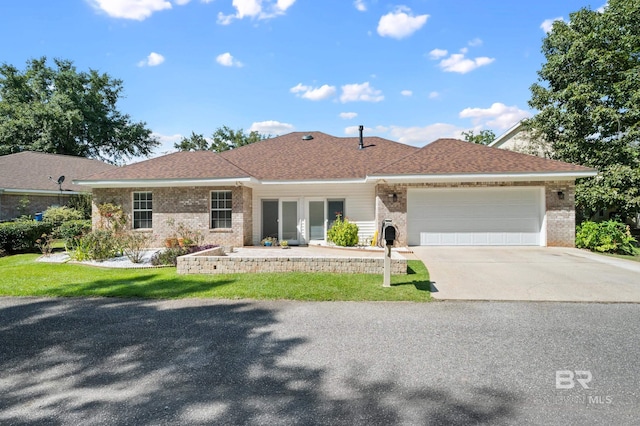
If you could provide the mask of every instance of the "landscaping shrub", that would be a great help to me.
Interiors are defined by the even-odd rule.
[[[579,248],[585,248],[593,251],[632,255],[638,251],[635,246],[637,242],[630,232],[629,226],[619,222],[611,220],[598,223],[590,221],[586,221],[577,227],[576,238],[576,246]]]
[[[109,230],[99,229],[91,232],[77,239],[75,249],[71,252],[70,257],[74,260],[80,261],[89,260],[94,260],[101,261],[120,256],[122,252],[121,243],[120,239],[116,237],[114,233]]]
[[[207,244],[201,246],[177,247],[167,248],[154,254],[151,259],[151,263],[156,266],[165,265],[177,266],[177,257],[188,254],[206,250],[213,248],[218,247],[217,245]]]
[[[132,263],[141,263],[145,252],[153,239],[153,235],[148,233],[136,232],[129,232],[120,236],[120,241],[123,252]]]
[[[9,222],[0,224],[0,251],[4,251],[10,254],[18,252],[38,252],[39,250],[36,245],[36,241],[44,234],[51,234],[52,230],[52,225],[47,222],[24,221],[18,222]]]
[[[63,240],[67,251],[75,249],[79,238],[88,233],[91,232],[92,224],[91,220],[86,220],[72,220],[62,223],[59,227],[56,234],[58,238]]]
[[[350,223],[347,218],[343,220],[338,216],[332,227],[328,230],[327,235],[328,240],[339,246],[343,246],[347,247],[354,246],[358,243],[358,227],[355,223]]]
[[[62,223],[73,220],[80,220],[85,218],[82,212],[66,206],[61,207],[49,207],[43,214],[43,221],[46,222],[51,223],[54,229],[60,226]]]

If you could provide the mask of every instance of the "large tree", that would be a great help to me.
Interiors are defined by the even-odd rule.
[[[234,130],[226,126],[222,126],[215,130],[212,136],[211,140],[207,140],[203,135],[192,132],[191,136],[182,138],[180,142],[174,144],[175,148],[182,151],[186,151],[209,150],[217,152],[221,152],[233,149],[259,141],[268,138],[270,135],[263,135],[256,131],[252,131],[247,133],[242,129]]]
[[[488,145],[495,140],[495,133],[491,130],[482,130],[476,135],[473,129],[468,131],[463,131],[462,135],[465,141],[483,145]]]
[[[571,14],[569,22],[556,21],[543,42],[542,50],[547,60],[538,73],[539,81],[531,87],[532,97],[528,104],[540,112],[526,122],[530,130],[550,144],[554,158],[596,168],[601,173],[597,177],[579,181],[575,197],[580,212],[587,218],[600,209],[613,208],[623,217],[640,210],[640,153],[639,149],[640,131],[640,1],[610,0],[602,11],[583,9]]]
[[[70,60],[54,59],[54,67],[47,65],[46,57],[28,61],[26,69],[21,71],[11,65],[5,63],[0,66],[0,155],[27,150],[78,156],[97,159],[117,164],[127,158],[143,156],[148,156],[159,143],[144,122],[132,122],[129,115],[121,113],[116,106],[123,90],[122,81],[92,69],[87,72],[79,72]]]

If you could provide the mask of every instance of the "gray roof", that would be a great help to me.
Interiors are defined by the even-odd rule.
[[[0,156],[0,189],[36,191],[58,191],[59,187],[56,182],[60,176],[66,176],[62,186],[62,191],[87,191],[86,187],[75,185],[71,181],[93,174],[119,168],[101,161],[73,156],[26,151],[14,154]]]

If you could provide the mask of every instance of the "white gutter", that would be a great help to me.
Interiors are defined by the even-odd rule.
[[[320,184],[363,184],[369,182],[366,178],[364,179],[343,179],[311,180],[281,180],[283,181],[267,180],[259,181],[260,184],[267,185],[288,185],[293,184],[297,185]]]
[[[522,181],[573,180],[579,178],[591,177],[596,176],[598,172],[594,170],[595,171],[571,172],[522,173],[508,173],[501,174],[497,173],[491,174],[444,174],[422,175],[391,175],[367,176],[367,182],[376,182],[382,180],[389,182],[402,183],[409,183],[418,182],[422,183],[453,182],[467,182]]]
[[[64,191],[56,190],[46,190],[24,189],[10,189],[4,188],[6,189],[0,190],[0,193],[14,194],[37,195],[77,195],[85,193],[80,191],[76,191],[62,190]]]
[[[178,187],[201,186],[237,186],[241,185],[250,186],[260,182],[253,177],[241,177],[239,178],[226,178],[214,179],[210,178],[194,179],[135,179],[113,180],[73,180],[73,184],[87,186],[94,188],[115,188],[138,187]]]

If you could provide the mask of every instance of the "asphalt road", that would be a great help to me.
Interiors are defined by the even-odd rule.
[[[640,411],[640,346],[638,340],[640,305],[495,302],[378,303],[326,303],[221,301],[149,301],[106,299],[58,299],[0,298],[0,424],[129,424],[133,425],[184,424],[301,424],[360,425],[431,424],[587,424],[618,425],[637,424]]]

